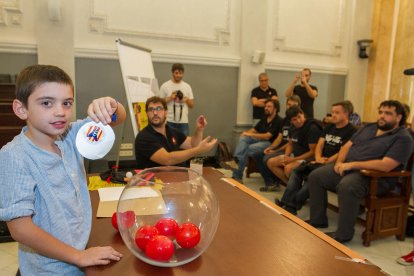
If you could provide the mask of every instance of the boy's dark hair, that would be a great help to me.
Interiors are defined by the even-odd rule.
[[[183,64],[179,63],[174,63],[172,66],[172,67],[171,71],[174,72],[178,70],[179,71],[184,72],[184,68]]]
[[[401,102],[394,100],[387,100],[382,102],[381,103],[379,107],[379,108],[384,107],[395,107],[395,110],[397,115],[401,115],[401,119],[399,123],[399,126],[403,126],[406,124],[407,114],[407,110],[406,110]]]
[[[265,102],[266,105],[268,102],[272,102],[277,111],[276,113],[279,113],[280,108],[280,104],[278,100],[272,99],[266,99]]]
[[[341,106],[346,113],[348,113],[348,117],[349,116],[353,113],[353,106],[352,102],[348,101],[350,100],[347,100],[343,101],[332,104],[332,106]]]
[[[18,75],[16,81],[16,88],[15,93],[16,99],[23,103],[26,107],[27,105],[29,97],[37,87],[45,83],[52,82],[69,85],[74,91],[73,83],[71,79],[68,74],[58,67],[50,65],[32,65],[22,70]]]
[[[286,117],[288,121],[289,119],[289,121],[294,117],[298,116],[301,112],[302,114],[304,113],[302,109],[298,106],[293,106],[289,108],[286,111]]]
[[[286,102],[290,101],[294,101],[294,102],[298,103],[299,107],[301,104],[301,100],[299,96],[297,95],[293,95],[289,96],[286,100]]]
[[[167,105],[165,100],[164,99],[157,96],[153,96],[153,97],[148,98],[146,102],[145,109],[147,113],[149,104],[153,103],[153,104],[157,103],[161,103],[165,111],[166,109],[167,111]]]

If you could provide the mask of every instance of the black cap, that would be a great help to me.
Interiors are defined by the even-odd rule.
[[[414,75],[414,68],[410,68],[403,71],[404,75]]]

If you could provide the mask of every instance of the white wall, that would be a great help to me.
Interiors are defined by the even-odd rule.
[[[251,123],[251,109],[249,97],[250,91],[257,83],[257,73],[262,70],[295,71],[308,66],[316,73],[347,76],[345,96],[354,102],[358,111],[363,107],[363,97],[360,92],[365,86],[366,60],[357,59],[356,39],[369,38],[372,0],[263,0],[259,1],[243,0],[177,0],[173,1],[153,0],[130,0],[126,1],[100,0],[74,0],[73,9],[68,9],[63,0],[54,0],[62,2],[64,20],[68,17],[73,23],[73,28],[64,29],[62,41],[74,42],[69,48],[73,47],[73,57],[86,57],[110,59],[117,59],[115,39],[119,37],[126,41],[152,49],[154,62],[174,62],[178,61],[191,64],[239,67],[237,124],[247,124]],[[47,31],[47,24],[53,25],[57,23],[39,16],[48,15],[47,11],[40,12],[39,9],[46,9],[45,0],[9,0],[0,2],[0,53],[36,53],[39,46],[44,50],[41,37],[36,31],[38,26]],[[264,64],[252,64],[249,59],[255,50],[264,51],[266,55]],[[57,47],[48,47],[48,51],[60,51]],[[285,88],[278,88],[283,93]]]

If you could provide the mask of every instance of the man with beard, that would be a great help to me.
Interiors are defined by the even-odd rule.
[[[234,158],[237,164],[233,161],[227,162],[222,166],[233,168],[233,174],[232,178],[242,183],[243,172],[247,162],[247,157],[253,157],[263,152],[273,141],[277,136],[283,124],[283,120],[278,114],[280,107],[278,100],[267,99],[265,102],[265,117],[258,122],[255,127],[243,132],[241,135],[234,154]]]
[[[138,169],[169,165],[179,165],[193,157],[211,150],[217,142],[217,139],[213,139],[209,136],[203,139],[203,131],[207,124],[206,119],[202,115],[197,118],[196,125],[196,131],[192,137],[186,135],[166,124],[167,105],[164,99],[155,96],[148,99],[146,103],[146,110],[148,118],[148,126],[143,129],[137,136],[135,140],[135,153]]]
[[[189,135],[188,115],[189,109],[194,107],[194,98],[192,89],[190,85],[183,80],[184,74],[184,68],[183,64],[179,63],[174,63],[171,70],[172,74],[171,79],[162,84],[160,88],[160,94],[162,98],[164,98],[168,106],[167,119],[167,125],[177,129],[186,135]]]
[[[369,188],[369,178],[361,174],[360,170],[366,169],[387,172],[404,169],[412,152],[413,140],[405,127],[406,117],[406,111],[400,102],[393,100],[388,100],[380,103],[377,123],[368,124],[360,129],[340,150],[335,164],[329,164],[313,171],[309,176],[308,180],[310,196],[310,219],[309,223],[315,227],[324,228],[329,227],[326,213],[327,201],[327,190],[336,191],[338,195],[339,209],[338,227],[336,232],[326,233],[339,242],[346,242],[352,240],[354,233],[354,227],[358,214],[360,200],[367,195]],[[378,184],[378,195],[382,195],[395,188],[396,178],[382,178]]]

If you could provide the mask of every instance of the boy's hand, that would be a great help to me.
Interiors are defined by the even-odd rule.
[[[111,116],[116,111],[118,106],[118,102],[114,99],[110,97],[102,97],[104,98],[99,98],[92,101],[88,108],[88,115],[95,123],[101,122],[105,125],[106,125],[112,122]]]
[[[124,256],[109,246],[104,247],[95,247],[89,248],[85,250],[79,251],[79,255],[77,256],[77,260],[76,265],[79,267],[85,267],[97,265],[106,265],[113,261],[118,261]]]

